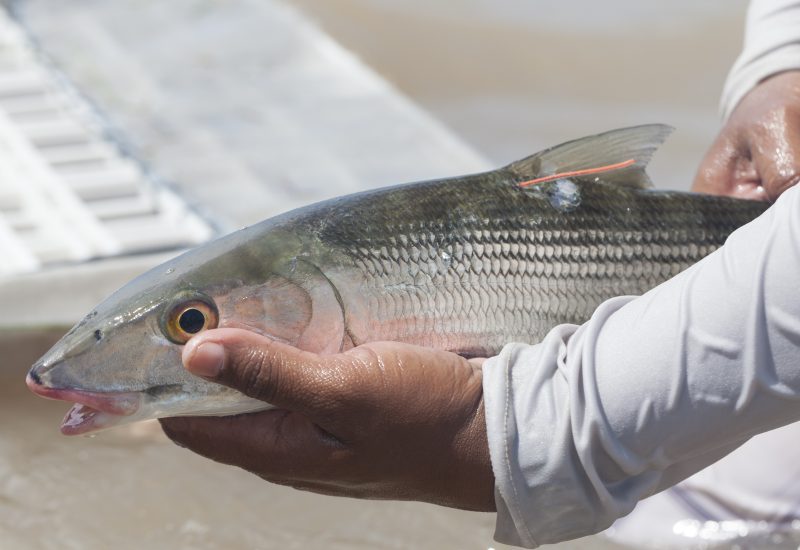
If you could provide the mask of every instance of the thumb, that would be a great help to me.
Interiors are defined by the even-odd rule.
[[[700,164],[691,189],[694,192],[735,197],[745,199],[764,200],[763,190],[758,172],[751,159],[749,147],[740,130],[733,124],[729,123],[710,147]]]
[[[192,374],[232,388],[250,397],[267,402],[279,408],[298,411],[312,417],[330,409],[326,406],[338,402],[338,389],[342,387],[342,369],[332,369],[329,365],[330,361],[324,357],[283,344],[246,330],[225,328],[206,331],[192,338],[184,348],[182,356],[184,367]]]

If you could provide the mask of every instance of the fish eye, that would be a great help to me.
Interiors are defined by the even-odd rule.
[[[169,310],[163,325],[164,332],[168,339],[177,344],[184,344],[194,335],[204,330],[216,328],[218,324],[218,313],[213,304],[200,299],[193,299],[178,303]]]
[[[205,327],[206,319],[205,315],[199,310],[195,308],[190,308],[183,311],[178,318],[178,323],[181,329],[186,333],[195,334],[201,331]]]

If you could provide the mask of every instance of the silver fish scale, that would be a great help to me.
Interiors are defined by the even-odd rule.
[[[492,176],[469,181],[450,180],[405,186],[374,196],[366,193],[348,206],[361,214],[344,224],[336,224],[337,212],[330,213],[320,236],[344,250],[354,263],[360,280],[358,299],[365,300],[370,319],[365,333],[355,335],[357,341],[393,339],[475,355],[495,354],[509,341],[538,342],[555,324],[584,322],[602,301],[614,296],[640,294],[687,268],[722,244],[729,233],[765,210],[766,204],[683,193],[633,190],[601,183],[576,182],[580,203],[565,211],[553,206],[548,195],[554,187],[546,185],[525,192]]]

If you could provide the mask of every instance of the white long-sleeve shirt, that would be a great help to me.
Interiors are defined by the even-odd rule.
[[[529,547],[578,537],[603,530],[632,510],[639,500],[672,485],[719,459],[758,433],[800,420],[800,187],[789,190],[761,217],[733,233],[723,247],[691,268],[639,298],[623,297],[604,302],[584,326],[564,325],[554,328],[538,346],[511,344],[484,365],[484,394],[490,449],[495,476],[498,517],[496,536],[500,541]]]
[[[733,451],[755,434],[800,420],[800,188],[788,190],[763,216],[734,233],[724,247],[685,272],[643,296],[614,298],[601,305],[587,324],[556,326],[539,345],[511,344],[484,365],[484,389],[488,437],[496,481],[497,541],[529,547],[580,537],[603,530],[632,510],[641,499],[671,486]],[[800,21],[800,1],[755,0],[749,12],[745,51],[734,66],[723,97],[723,109],[728,113],[751,87],[772,74],[800,66]]]
[[[721,101],[721,110],[724,118],[727,118],[745,94],[760,82],[769,76],[788,70],[800,69],[800,2],[796,0],[753,0],[749,5],[743,50],[733,66],[724,86]]]

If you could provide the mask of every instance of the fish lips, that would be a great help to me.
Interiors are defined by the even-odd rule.
[[[130,416],[137,412],[141,404],[142,393],[138,392],[95,392],[73,388],[59,388],[49,387],[43,384],[35,369],[32,369],[26,377],[26,383],[29,389],[35,394],[48,399],[61,400],[75,403],[62,421],[61,432],[66,435],[79,435],[103,429],[117,423],[121,417]]]

